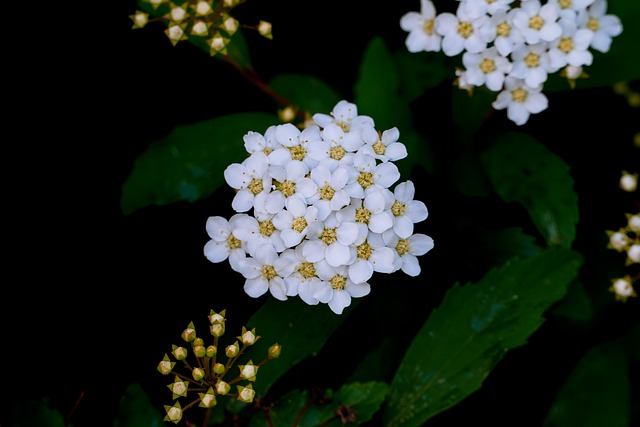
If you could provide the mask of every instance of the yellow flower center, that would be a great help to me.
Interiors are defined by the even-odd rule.
[[[497,35],[501,37],[508,37],[510,34],[511,27],[508,22],[504,21],[500,23],[499,23],[496,28],[497,32]]]
[[[391,211],[395,217],[400,216],[404,214],[405,209],[405,205],[397,200],[392,204]]]
[[[571,8],[572,4],[572,0],[559,0],[558,3],[560,5],[562,9],[566,9]]]
[[[460,22],[458,26],[458,33],[464,38],[468,38],[473,32],[473,27],[471,23],[469,22]]]
[[[589,29],[595,32],[596,31],[599,29],[600,25],[600,24],[598,19],[594,17],[590,17],[586,25],[588,29]]]
[[[231,234],[230,234],[228,238],[227,239],[227,244],[230,249],[237,249],[241,248],[241,241]]]
[[[366,189],[374,183],[373,176],[374,175],[370,172],[361,172],[358,177],[357,181],[362,187],[362,188]]]
[[[342,290],[346,287],[347,281],[346,277],[338,274],[331,278],[329,282],[331,287],[335,290]]]
[[[539,54],[533,52],[529,52],[525,57],[524,60],[525,64],[530,68],[534,68],[539,66],[540,62],[540,58]]]
[[[569,37],[564,37],[559,41],[558,46],[559,50],[560,50],[565,53],[569,53],[573,50],[574,44],[573,39]]]
[[[526,100],[527,96],[527,91],[521,87],[520,88],[514,89],[511,93],[513,101],[518,102],[523,102]]]
[[[484,58],[481,63],[480,65],[480,69],[485,73],[490,73],[496,70],[495,62],[492,59],[486,58]]]
[[[324,200],[330,200],[334,197],[335,191],[332,187],[327,184],[319,190],[320,192],[320,198]]]
[[[368,241],[365,241],[356,248],[357,256],[362,259],[364,260],[368,260],[373,253],[373,250],[370,245]]]
[[[348,122],[338,120],[334,123],[337,125],[346,133],[347,132],[350,130],[350,126]]]
[[[365,223],[363,224],[368,224],[371,216],[371,212],[367,209],[364,207],[360,207],[356,209],[355,218],[356,222]]]
[[[262,276],[265,280],[269,281],[277,276],[277,274],[274,267],[269,265],[263,265],[262,268]]]
[[[292,229],[298,233],[302,233],[307,226],[307,222],[305,218],[303,217],[295,217],[292,223]]]
[[[258,194],[264,190],[264,188],[262,180],[254,178],[249,184],[248,187],[249,191],[254,195]]]
[[[299,267],[298,270],[299,272],[303,277],[308,279],[313,277],[316,276],[316,272],[314,264],[310,262],[302,262]]]
[[[292,157],[293,158],[291,159],[303,161],[306,155],[306,149],[301,146],[297,145],[289,148]]]
[[[271,220],[267,220],[259,222],[259,230],[262,235],[267,237],[271,236],[276,229]]]
[[[287,198],[295,194],[295,190],[296,186],[294,182],[286,180],[285,181],[281,183],[276,181],[275,183],[276,189],[280,191]]]
[[[378,141],[374,143],[372,147],[374,152],[378,155],[382,155],[384,154],[386,150],[386,146],[380,141]]]
[[[337,237],[336,230],[335,228],[324,228],[324,229],[320,235],[320,239],[327,246],[337,241]]]
[[[544,23],[544,20],[538,15],[535,16],[530,18],[529,23],[529,27],[535,30],[539,30],[543,27]]]
[[[399,240],[395,248],[399,255],[401,256],[409,252],[410,247],[409,244],[409,240],[407,239],[399,239]]]
[[[426,34],[431,35],[433,34],[434,30],[434,20],[432,19],[430,20],[426,20],[423,25],[423,30]]]
[[[341,160],[344,156],[346,154],[346,150],[341,146],[335,146],[330,149],[329,154],[330,157],[335,160]]]

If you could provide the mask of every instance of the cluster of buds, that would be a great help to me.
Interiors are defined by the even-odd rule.
[[[607,230],[608,242],[607,248],[612,249],[620,253],[626,253],[625,267],[640,264],[640,212],[635,214],[625,213],[627,220],[626,225],[616,230]],[[627,273],[624,277],[612,279],[612,285],[609,290],[616,294],[616,300],[625,302],[630,297],[636,297],[637,294],[633,287],[633,283],[640,278],[640,274],[633,276]],[[619,186],[623,191],[631,193],[637,191],[638,178],[638,174],[623,171],[619,182]]]
[[[415,278],[421,270],[417,257],[433,249],[434,239],[424,234],[414,232],[414,224],[427,219],[428,213],[425,203],[414,199],[415,187],[411,181],[397,183],[401,174],[394,162],[407,156],[406,146],[398,141],[399,129],[393,128],[378,132],[371,117],[359,114],[355,104],[342,100],[336,104],[330,114],[315,113],[302,131],[291,123],[270,126],[264,134],[250,130],[244,137],[245,148],[249,156],[241,163],[230,164],[224,172],[226,181],[236,192],[231,204],[236,213],[229,220],[219,216],[208,217],[206,228],[210,239],[204,247],[204,255],[212,262],[229,261],[230,267],[245,277],[244,289],[249,296],[256,298],[268,292],[277,299],[283,300],[297,295],[310,306],[325,302],[337,315],[350,305],[352,298],[363,297],[370,292],[369,280],[374,272],[391,273],[399,270]]]
[[[255,30],[261,35],[272,40],[272,27],[269,22],[261,21],[255,26],[249,26],[242,24],[230,14],[231,10],[246,0],[140,0],[141,7],[145,5],[148,13],[142,10],[138,10],[130,17],[133,22],[133,29],[142,28],[150,22],[160,21],[166,23],[167,27],[165,33],[174,46],[180,41],[192,39],[200,39],[206,42],[212,56],[220,53],[224,55],[227,54],[227,47],[232,37],[240,27]],[[152,19],[148,18],[151,13]]]
[[[572,88],[577,78],[586,76],[582,68],[591,65],[593,58],[590,48],[604,53],[609,50],[612,38],[622,33],[622,25],[618,16],[606,14],[607,0],[549,0],[544,3],[540,0],[460,0],[455,14],[448,12],[437,14],[433,1],[421,0],[421,12],[409,12],[402,16],[400,23],[401,28],[409,33],[405,43],[410,52],[430,51],[435,52],[440,51],[451,57],[461,54],[464,68],[456,70],[457,86],[470,92],[475,87],[485,87],[498,94],[492,105],[497,110],[507,109],[507,117],[519,126],[526,123],[530,116],[546,109],[549,102],[542,90],[549,74],[557,73],[567,78]]]
[[[175,403],[171,406],[165,404],[166,416],[163,420],[178,423],[181,419],[185,410],[197,404],[199,407],[210,408],[217,404],[219,396],[236,397],[239,402],[252,403],[255,395],[252,383],[256,380],[259,367],[270,360],[280,357],[281,346],[276,343],[269,348],[266,358],[255,365],[251,359],[244,364],[237,364],[238,374],[230,379],[230,371],[235,370],[233,367],[246,349],[256,343],[260,337],[255,334],[255,328],[250,330],[243,326],[241,334],[235,342],[224,347],[224,355],[226,359],[225,363],[218,353],[219,345],[218,340],[225,332],[225,309],[218,313],[211,311],[208,317],[211,324],[209,330],[214,339],[210,345],[206,345],[203,339],[198,337],[192,321],[180,336],[189,346],[172,346],[173,361],[166,353],[157,368],[162,375],[174,375],[174,381],[168,385]],[[188,392],[197,393],[197,397],[183,408],[177,399],[187,396]],[[184,368],[189,374],[187,376],[176,371],[176,364]],[[195,360],[190,364],[187,360],[191,353]],[[235,383],[236,392],[232,392],[232,387]],[[244,385],[236,383],[245,381]]]

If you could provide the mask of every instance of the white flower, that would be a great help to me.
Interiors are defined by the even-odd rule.
[[[277,165],[270,165],[267,172],[272,179],[272,191],[256,197],[254,200],[254,208],[260,211],[274,214],[282,210],[287,200],[292,197],[301,197],[305,199],[314,195],[312,189],[304,186],[300,187],[297,184],[309,171],[307,167],[302,161],[295,160],[291,160],[283,166]]]
[[[349,278],[355,283],[360,283],[368,281],[372,276],[374,272],[387,273],[391,273],[396,270],[395,259],[395,254],[393,250],[385,245],[381,234],[375,233],[369,233],[367,238],[355,246],[357,258],[353,263],[348,266],[348,270]]]
[[[351,244],[355,242],[358,236],[358,228],[355,223],[347,222],[340,223],[337,219],[335,214],[332,214],[326,218],[324,222],[316,221],[309,226],[308,237],[302,250],[302,254],[307,261],[312,262],[318,262],[324,259],[330,265],[335,267],[352,263],[355,258],[355,251],[352,252]]]
[[[349,172],[346,167],[341,166],[332,172],[323,164],[319,164],[310,172],[310,178],[304,178],[299,181],[299,185],[303,186],[305,194],[311,192],[311,189],[315,189],[313,198],[307,200],[308,203],[312,203],[318,210],[318,220],[323,221],[332,212],[342,208],[350,203],[350,199],[349,194],[345,191],[345,187],[349,179]],[[309,189],[304,187],[309,185]]]
[[[623,26],[618,16],[606,14],[607,4],[607,0],[597,0],[585,11],[579,12],[577,20],[579,28],[586,28],[594,32],[594,36],[589,47],[601,52],[608,52],[612,41],[612,38],[619,35],[623,30]]]
[[[387,188],[394,184],[400,177],[400,173],[397,166],[393,162],[378,163],[374,157],[363,152],[359,152],[354,155],[353,163],[356,173],[354,177],[344,188],[350,197],[363,198],[369,192]]]
[[[630,246],[627,250],[627,265],[629,264],[636,263],[640,263],[640,243],[635,243]]]
[[[494,15],[498,13],[506,11],[510,9],[510,4],[515,0],[464,0],[461,4],[465,9],[466,13],[473,18],[476,18],[485,15]]]
[[[282,262],[294,264],[294,270],[289,276],[284,278],[287,291],[287,296],[294,296],[298,295],[304,302],[310,305],[317,305],[320,300],[314,296],[321,289],[322,284],[316,273],[315,264],[306,260],[302,253],[302,249],[307,242],[304,241],[293,249],[286,249],[275,262],[276,269]]]
[[[505,78],[505,89],[499,93],[496,99],[491,105],[497,110],[507,109],[507,117],[517,125],[521,125],[527,122],[531,114],[536,114],[544,110],[548,107],[548,99],[541,91],[541,87],[535,88],[528,87],[522,80],[511,77]]]
[[[246,215],[237,219],[234,224],[234,235],[241,240],[246,243],[247,251],[251,256],[255,256],[258,248],[264,245],[272,246],[277,252],[281,252],[286,248],[281,236],[281,231],[275,227],[271,219],[274,215],[268,215],[262,214],[257,218],[253,216]]]
[[[479,53],[465,52],[462,57],[463,64],[465,67],[465,78],[467,83],[476,86],[486,85],[486,87],[492,91],[496,92],[502,89],[505,77],[511,70],[512,65],[507,58],[499,54],[495,47],[491,47]]]
[[[559,22],[563,28],[563,33],[560,38],[550,44],[548,53],[551,65],[554,69],[559,69],[567,65],[575,67],[580,67],[584,65],[591,65],[593,58],[592,53],[588,50],[594,34],[591,30],[585,29],[578,29],[575,20],[563,19]]]
[[[612,286],[608,289],[616,294],[616,300],[626,302],[627,298],[632,297],[638,296],[633,287],[631,279],[629,275],[622,278],[612,279]]]
[[[230,165],[225,169],[224,174],[225,179],[228,185],[234,189],[238,190],[232,202],[232,208],[237,212],[247,212],[252,208],[255,196],[261,193],[270,191],[271,179],[267,173],[269,164],[267,155],[262,151],[257,151],[252,154],[240,164],[235,163]]]
[[[287,299],[286,292],[286,287],[283,276],[286,277],[292,273],[294,268],[293,264],[278,265],[280,271],[276,270],[275,263],[278,258],[278,254],[272,245],[263,245],[256,250],[255,257],[248,257],[239,261],[238,270],[245,278],[244,290],[250,296],[254,298],[260,297],[268,291],[277,299],[283,301]]]
[[[268,127],[264,135],[257,132],[251,131],[248,132],[243,136],[244,146],[246,150],[250,155],[257,151],[261,151],[268,155],[281,146],[275,139],[275,134],[276,126],[274,125]]]
[[[412,181],[407,181],[397,185],[394,190],[393,194],[394,198],[389,210],[392,215],[393,221],[393,231],[401,238],[408,238],[413,234],[414,228],[414,224],[425,220],[428,216],[428,210],[424,202],[418,200],[414,200],[415,192],[415,187]]]
[[[218,263],[228,259],[232,269],[237,270],[238,262],[242,259],[246,258],[245,245],[242,241],[233,235],[233,227],[238,218],[247,215],[243,214],[235,214],[228,222],[225,218],[218,216],[212,216],[207,219],[206,226],[207,233],[211,239],[204,245],[204,254],[207,259],[214,263]]]
[[[316,293],[316,297],[322,302],[327,302],[332,311],[337,314],[342,314],[343,310],[351,304],[351,299],[368,295],[371,289],[369,283],[354,283],[349,277],[346,266],[338,267],[334,267],[325,262],[319,262],[316,267],[316,271],[322,282],[322,288]]]
[[[393,249],[395,257],[395,265],[396,269],[400,269],[406,274],[413,277],[418,276],[421,270],[417,256],[423,255],[429,251],[434,247],[434,242],[431,237],[423,234],[415,234],[407,238],[399,238],[393,230],[389,230],[383,234],[383,238],[387,246]]]
[[[638,233],[640,233],[640,213],[633,215],[627,214],[626,213],[628,220],[627,228],[633,232]]]
[[[320,129],[316,126],[310,126],[301,131],[297,127],[290,123],[277,125],[275,131],[275,138],[280,147],[269,154],[269,163],[275,165],[286,165],[289,161],[294,160],[301,161],[306,165],[308,170],[314,167],[318,162],[307,155],[307,148],[310,142],[315,140],[320,139]]]
[[[273,219],[273,225],[281,232],[280,236],[288,249],[299,244],[306,235],[310,224],[317,220],[318,210],[315,206],[307,206],[306,202],[302,199],[297,197],[292,197],[286,201],[286,210],[282,210],[275,215]]]
[[[309,142],[309,156],[320,164],[325,165],[332,173],[338,166],[345,165],[351,165],[353,162],[353,153],[357,151],[364,143],[360,131],[344,132],[341,127],[334,123],[330,123],[321,131],[321,139],[316,140]]]
[[[364,126],[362,132],[362,137],[365,143],[360,150],[362,153],[370,155],[384,163],[391,161],[399,160],[407,157],[408,153],[405,145],[397,140],[400,134],[397,127],[386,130],[380,135],[378,131],[371,126]]]
[[[493,40],[493,45],[497,50],[500,55],[506,57],[517,48],[525,43],[525,39],[520,30],[512,24],[514,14],[517,12],[517,9],[512,9],[507,12],[498,12],[490,18],[491,22],[490,25],[496,28],[496,35]]]
[[[414,11],[409,12],[402,16],[400,20],[400,27],[408,33],[405,43],[408,51],[413,53],[422,51],[433,52],[440,51],[442,37],[435,32],[435,24],[436,10],[431,0],[421,0],[421,8],[419,13]]]
[[[365,115],[358,115],[358,110],[356,105],[345,100],[341,100],[335,105],[330,114],[317,113],[312,116],[313,121],[318,125],[323,128],[327,127],[329,124],[333,123],[339,126],[345,133],[359,129],[364,123],[368,123],[375,127],[374,120],[370,117]]]
[[[478,53],[486,49],[487,43],[495,37],[495,27],[492,26],[489,17],[485,15],[477,18],[470,17],[461,3],[458,7],[455,15],[447,12],[439,14],[436,18],[435,23],[437,33],[443,36],[442,43],[442,51],[448,56],[455,56],[464,51],[468,51],[474,53]]]
[[[575,18],[579,12],[583,11],[595,1],[593,0],[548,0],[547,3],[554,5],[558,9],[558,13],[561,18],[575,19]]]
[[[387,230],[393,226],[394,222],[390,211],[386,210],[387,201],[382,190],[368,192],[364,199],[356,198],[352,198],[350,204],[336,213],[336,218],[341,222],[345,221],[352,222],[358,225],[359,229],[358,235],[363,237],[367,235],[369,231],[377,233],[381,233]]]
[[[546,43],[537,43],[535,44],[526,44],[519,47],[514,50],[511,55],[512,61],[512,67],[509,76],[524,80],[525,85],[534,88],[540,86],[547,80],[549,74],[558,70],[552,67],[550,60]]]
[[[559,17],[558,13],[558,9],[555,5],[547,3],[542,6],[540,0],[526,0],[521,2],[520,7],[513,17],[513,25],[521,31],[525,39],[528,44],[535,44],[544,41],[550,42],[561,36],[562,30],[561,26],[557,22]]]

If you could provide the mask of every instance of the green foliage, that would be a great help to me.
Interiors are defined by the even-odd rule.
[[[250,129],[262,133],[270,126],[278,123],[277,117],[263,113],[240,113],[220,117],[192,124],[175,127],[169,135],[151,144],[145,152],[136,159],[133,169],[122,187],[121,209],[126,215],[149,205],[163,205],[180,201],[193,202],[211,195],[224,181],[223,171],[232,163],[241,162],[247,153],[244,147],[243,137]]]
[[[412,117],[408,104],[400,95],[400,87],[398,71],[394,64],[392,55],[382,38],[376,37],[371,40],[363,56],[358,79],[354,87],[355,101],[359,113],[373,117],[377,130],[382,131],[395,127],[399,128],[400,134],[399,141],[405,144],[409,155],[396,163],[402,175],[407,176],[415,165],[418,164],[428,171],[432,172],[434,168],[432,151],[428,141],[419,135],[413,128]]]
[[[601,344],[589,350],[579,361],[564,384],[560,389],[545,421],[545,427],[571,427],[575,426],[588,427],[606,426],[611,427],[625,427],[630,425],[630,409],[631,397],[628,362],[623,350],[615,342]]]
[[[49,398],[27,398],[16,404],[11,410],[11,427],[33,427],[37,426],[60,427],[73,427],[73,424],[66,424],[65,420],[58,410],[51,407]]]
[[[135,383],[129,385],[121,398],[116,419],[114,420],[113,427],[162,427],[167,425],[163,420],[164,417],[150,401],[140,384]]]
[[[334,392],[330,389],[325,391],[317,390],[295,390],[278,399],[268,413],[272,424],[268,424],[265,415],[260,413],[253,416],[250,423],[250,427],[275,426],[285,426],[316,427],[320,425],[333,426],[344,425],[337,413],[339,411],[343,414],[353,413],[355,418],[346,424],[351,425],[357,425],[370,420],[379,409],[388,391],[388,384],[372,381],[363,383],[358,382],[346,384]]]
[[[437,414],[451,407],[478,389],[487,376],[508,350],[525,344],[528,338],[545,321],[542,316],[547,309],[564,295],[569,284],[575,279],[582,262],[582,255],[569,249],[552,248],[526,259],[515,258],[500,268],[491,270],[477,284],[456,285],[449,290],[439,308],[435,309],[413,340],[398,369],[391,385],[390,396],[385,406],[384,417],[387,426],[418,426]]]
[[[486,170],[488,176],[496,192],[507,202],[515,201],[521,203],[528,211],[534,223],[549,244],[570,248],[576,236],[575,228],[579,218],[578,199],[573,187],[574,182],[570,174],[568,165],[558,156],[550,151],[534,138],[527,134],[518,132],[504,132],[494,136],[480,158]]]
[[[341,95],[326,83],[315,76],[298,74],[280,74],[269,81],[269,86],[284,97],[293,104],[311,114],[331,111],[337,102],[341,101]]]
[[[353,309],[359,304],[359,300],[353,300],[351,306],[347,307],[341,316],[337,316],[324,305],[311,306],[298,299],[283,302],[271,298],[247,321],[247,329],[255,328],[258,335],[265,337],[277,337],[277,342],[283,347],[280,357],[269,362],[267,366],[261,370],[255,382],[255,388],[260,395],[264,395],[277,379],[305,358],[316,355],[337,328],[343,323]],[[267,338],[258,340],[247,353],[255,361],[261,360],[266,356],[268,349],[274,342]]]

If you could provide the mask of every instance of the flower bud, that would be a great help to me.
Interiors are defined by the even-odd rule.
[[[636,233],[640,233],[640,213],[633,215],[627,214],[628,222],[627,228],[631,231]]]
[[[206,353],[206,350],[204,346],[197,346],[193,348],[193,349],[195,356],[201,358],[201,357],[205,357]]]
[[[619,252],[624,251],[627,246],[629,242],[629,238],[625,232],[619,231],[613,232],[609,231],[609,246]]]
[[[214,390],[210,387],[208,391],[205,393],[200,393],[199,392],[201,401],[199,405],[201,407],[210,408],[216,405],[217,403]]]
[[[210,329],[211,333],[214,337],[218,337],[218,338],[223,335],[225,331],[225,327],[224,323],[215,323],[211,325]]]
[[[188,352],[186,351],[188,350],[183,347],[178,347],[174,345],[172,353],[176,359],[177,360],[182,360],[186,359]]]
[[[199,381],[203,379],[205,375],[205,371],[201,368],[194,368],[192,372],[192,376],[194,380]]]
[[[172,391],[173,395],[173,399],[177,399],[178,397],[182,397],[186,396],[188,389],[188,383],[182,381],[177,375],[173,383],[168,385],[168,388]]]
[[[135,14],[130,16],[133,22],[133,26],[131,27],[134,29],[139,28],[143,28],[148,22],[148,18],[149,14],[143,12],[138,10]]]
[[[224,381],[220,380],[216,383],[216,393],[220,395],[226,395],[230,390],[230,385]]]
[[[224,323],[226,319],[225,320],[226,309],[218,313],[212,310],[210,311],[209,320],[211,324],[218,323]]]
[[[633,174],[623,171],[622,175],[619,182],[619,185],[621,189],[627,192],[634,192],[637,188],[638,174]]]
[[[185,342],[193,342],[196,338],[196,332],[192,321],[190,323],[187,328],[183,331],[181,336]]]
[[[276,359],[280,356],[281,350],[281,345],[276,343],[268,348],[268,357],[271,359]]]
[[[634,263],[640,263],[640,244],[636,243],[636,244],[631,245],[627,251],[627,265]]]
[[[258,25],[258,30],[259,34],[266,38],[271,39],[273,38],[272,33],[272,24],[266,21],[261,20]]]
[[[217,348],[215,345],[211,345],[206,348],[206,357],[208,357],[210,358],[216,355],[217,353]]]
[[[625,302],[627,298],[637,296],[631,282],[630,276],[625,276],[625,277],[612,280],[613,284],[609,290],[616,294],[616,300],[619,300]]]
[[[227,357],[231,358],[236,356],[239,354],[240,348],[238,342],[239,341],[237,341],[232,344],[227,346],[225,350],[225,353]]]
[[[248,346],[252,345],[256,342],[259,337],[255,337],[255,328],[251,330],[247,330],[243,325],[242,329],[242,333],[240,337],[236,337],[241,340],[242,343]]]
[[[215,363],[213,367],[213,372],[219,375],[220,375],[224,373],[226,368],[224,364],[220,363]]]
[[[176,424],[181,420],[183,412],[179,403],[180,402],[176,402],[175,406],[171,406],[165,405],[164,407],[167,413],[167,414],[164,419],[164,421],[170,421]]]
[[[247,403],[251,403],[253,400],[255,396],[255,392],[253,389],[251,384],[247,386],[246,387],[238,385],[237,388],[238,392],[238,396],[237,400]]]
[[[201,0],[196,3],[195,9],[196,15],[201,16],[205,16],[212,12],[212,8],[210,3],[204,0]]]
[[[175,366],[175,362],[171,362],[166,353],[163,359],[163,360],[159,363],[157,368],[160,373],[164,375],[168,375],[172,371],[174,366]]]
[[[245,365],[239,365],[240,375],[242,378],[251,381],[255,381],[259,366],[254,365],[252,361],[251,360]]]

